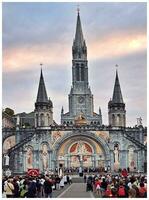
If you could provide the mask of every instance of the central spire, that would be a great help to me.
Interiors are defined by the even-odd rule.
[[[79,11],[78,10],[77,23],[76,27],[75,40],[74,41],[75,45],[79,47],[79,46],[83,46],[84,42],[83,34],[82,29],[80,17]]]
[[[79,59],[87,60],[87,49],[83,35],[83,33],[81,23],[80,14],[78,10],[77,19],[76,30],[75,34],[75,38],[73,42],[72,52],[73,56],[73,59],[78,60],[78,59],[81,60]]]

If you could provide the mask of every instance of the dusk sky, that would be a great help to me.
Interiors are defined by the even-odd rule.
[[[43,63],[43,73],[48,95],[52,100],[54,107],[54,120],[60,124],[60,117],[61,107],[64,106],[64,112],[68,112],[68,95],[71,89],[72,69],[72,45],[75,33],[77,14],[77,3],[3,3],[3,30],[3,78],[2,83],[3,91],[3,108],[9,107],[15,110],[15,113],[26,112],[30,112],[34,110],[34,104],[36,100],[40,74],[40,63]],[[100,105],[103,117],[103,123],[108,125],[108,102],[112,97],[115,78],[115,64],[119,65],[118,69],[119,77],[123,98],[126,105],[126,111],[127,125],[132,126],[136,124],[136,118],[142,117],[144,126],[147,124],[147,37],[146,33],[147,25],[147,16],[146,3],[80,3],[80,14],[83,32],[87,47],[88,53],[89,82],[94,98],[94,109],[97,114]]]

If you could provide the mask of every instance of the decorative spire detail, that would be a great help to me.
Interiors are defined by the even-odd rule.
[[[48,99],[45,85],[42,71],[42,67],[41,70],[41,71],[39,84],[37,98],[36,102],[41,103],[48,103]],[[41,64],[40,64],[41,66],[43,65]]]
[[[119,81],[118,72],[116,68],[116,75],[114,89],[113,94],[112,103],[124,103],[123,101],[122,92],[121,94],[121,89]]]
[[[78,10],[77,22],[76,29],[75,38],[74,42],[75,46],[80,47],[81,45],[81,48],[84,44],[84,41],[82,29],[80,17],[80,14]]]

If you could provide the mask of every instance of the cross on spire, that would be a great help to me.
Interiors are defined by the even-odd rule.
[[[79,15],[80,9],[80,5],[78,3],[77,8],[77,12]]]

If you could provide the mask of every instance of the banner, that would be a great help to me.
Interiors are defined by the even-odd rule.
[[[28,169],[27,174],[30,176],[39,176],[39,169]]]

